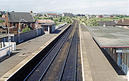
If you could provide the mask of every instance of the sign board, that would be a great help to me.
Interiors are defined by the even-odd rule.
[[[116,50],[116,53],[129,53],[129,50]]]
[[[14,36],[14,34],[9,34],[9,36]]]

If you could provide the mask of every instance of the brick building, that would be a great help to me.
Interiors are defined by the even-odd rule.
[[[7,27],[11,27],[14,26],[14,28],[9,30],[11,31],[9,32],[16,34],[17,34],[22,31],[22,29],[26,28],[24,27],[28,27],[32,30],[35,29],[35,21],[32,15],[30,14],[32,13],[24,12],[10,12],[6,13],[5,17],[5,21],[4,25]]]
[[[55,30],[55,22],[51,20],[38,20],[36,21],[37,25],[35,26],[39,27],[42,27],[43,28],[45,33],[53,33]]]

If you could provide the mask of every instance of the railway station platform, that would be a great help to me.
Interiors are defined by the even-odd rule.
[[[6,58],[2,61],[0,63],[0,81],[5,81],[11,76],[15,73],[23,66],[28,62],[34,57],[41,51],[49,44],[57,37],[65,30],[69,27],[69,25],[65,25],[65,26],[60,28],[57,30],[52,34],[45,34],[41,36],[35,38],[22,43],[18,45],[17,46],[16,52],[15,50],[12,55],[11,56],[11,57]]]
[[[107,59],[104,55],[100,48],[98,46],[93,39],[91,35],[84,25],[80,25],[79,29],[80,33],[80,45],[81,53],[82,69],[83,81],[127,81],[127,80],[126,76],[122,75],[118,75],[117,73]]]

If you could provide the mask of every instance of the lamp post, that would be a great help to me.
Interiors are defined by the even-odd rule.
[[[14,26],[10,27],[6,27],[8,28],[8,37],[9,49],[9,57],[10,55],[10,50],[11,52],[10,48],[11,44],[11,39],[9,31],[11,29],[16,27]]]

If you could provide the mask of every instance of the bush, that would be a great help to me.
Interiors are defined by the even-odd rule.
[[[1,20],[0,19],[0,23],[3,23],[5,21]]]
[[[98,24],[97,20],[93,19],[87,19],[84,23],[88,26],[98,26]]]
[[[25,27],[22,31],[22,33],[29,32],[31,29],[29,27]]]

